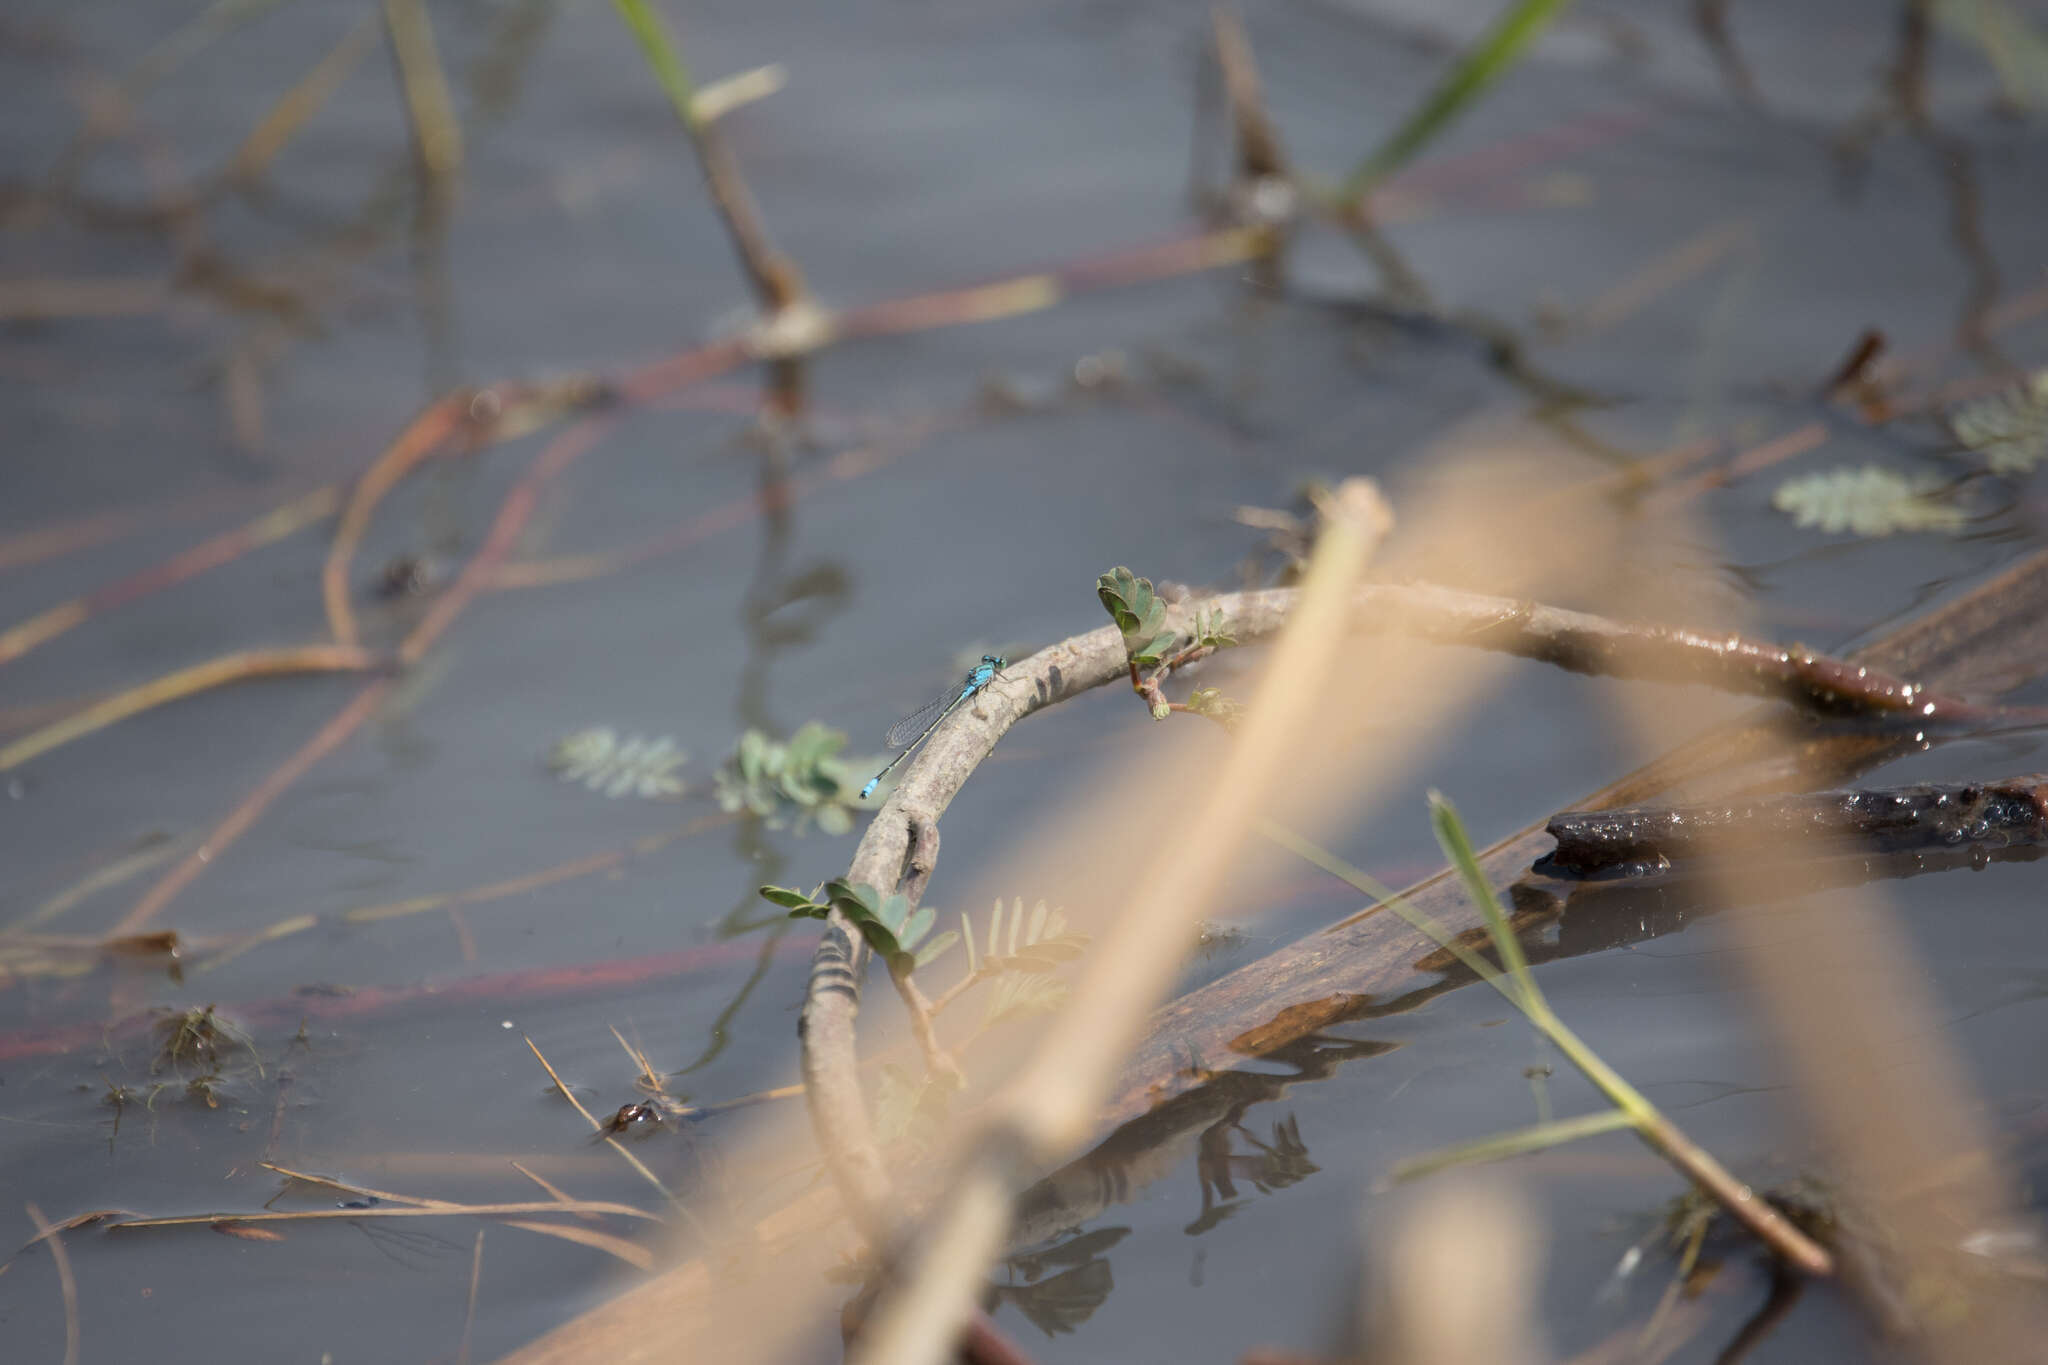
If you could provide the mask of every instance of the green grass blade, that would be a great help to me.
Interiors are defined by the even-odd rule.
[[[1548,1014],[1548,1007],[1532,977],[1521,944],[1483,871],[1479,867],[1473,847],[1453,804],[1439,792],[1432,791],[1429,796],[1432,824],[1438,843],[1458,875],[1474,905],[1480,910],[1497,953],[1524,1000]]]
[[[1535,1125],[1429,1153],[1397,1163],[1388,1176],[1392,1183],[1402,1183],[1457,1166],[1490,1162],[1542,1150],[1593,1135],[1634,1127],[1633,1117],[1619,1109],[1609,1109],[1598,1113]]]
[[[694,105],[695,85],[661,18],[648,0],[614,0],[615,7],[639,46],[645,59],[685,125],[694,132],[699,127]]]
[[[1258,819],[1253,826],[1265,838],[1344,881],[1373,898],[1454,957],[1524,1013],[1528,1012],[1509,978],[1495,966],[1457,941],[1450,931],[1375,878],[1282,825],[1267,819]]]
[[[1569,0],[1521,0],[1509,6],[1392,135],[1360,164],[1342,186],[1341,199],[1352,203],[1408,161],[1451,122],[1474,104],[1487,88],[1517,62],[1528,47],[1566,5]]]

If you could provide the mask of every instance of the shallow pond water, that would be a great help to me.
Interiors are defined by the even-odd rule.
[[[179,933],[181,977],[146,955],[0,967],[0,1215],[26,1241],[41,1214],[254,1212],[283,1187],[259,1161],[425,1198],[540,1199],[510,1160],[583,1197],[647,1204],[647,1192],[548,1086],[527,1037],[600,1118],[641,1097],[614,1028],[698,1104],[789,1085],[811,933],[754,895],[764,881],[809,887],[845,869],[850,838],[721,810],[712,775],[743,734],[823,721],[866,756],[894,716],[987,648],[1014,656],[1102,623],[1091,582],[1114,563],[1191,584],[1233,586],[1267,543],[1234,510],[1293,506],[1305,481],[1370,473],[1404,506],[1452,445],[1511,441],[1573,451],[1582,468],[1711,439],[1716,462],[1817,422],[1811,450],[1693,497],[1707,531],[1650,568],[1742,608],[1756,632],[1836,648],[2039,548],[2040,498],[2024,478],[1965,482],[1961,530],[1866,541],[1794,527],[1769,501],[1785,476],[1871,462],[1947,480],[1970,468],[1927,420],[1871,425],[1817,394],[1866,327],[1883,331],[1915,390],[2043,363],[2040,115],[2001,112],[1999,79],[1964,33],[1938,28],[1926,58],[1929,132],[1885,112],[1898,16],[1840,1],[1739,11],[1719,60],[1682,4],[1581,6],[1379,198],[1386,235],[1435,298],[1432,316],[1386,302],[1372,265],[1339,235],[1305,231],[1279,295],[1229,269],[1092,292],[998,321],[837,344],[807,367],[810,436],[768,488],[747,370],[427,465],[380,504],[347,583],[366,643],[388,649],[430,617],[547,452],[569,453],[507,551],[555,577],[483,590],[403,673],[281,676],[200,693],[114,724],[0,772],[0,934]],[[139,574],[277,508],[354,479],[426,404],[459,384],[631,370],[745,320],[748,297],[673,116],[607,5],[482,0],[428,6],[464,136],[461,183],[438,218],[422,190],[380,34],[256,184],[166,216],[363,17],[356,6],[282,5],[208,29],[200,6],[20,4],[0,24],[0,414],[0,630]],[[1201,13],[1178,6],[1073,1],[1028,10],[671,4],[700,79],[779,62],[789,85],[722,122],[771,230],[827,304],[843,307],[1101,258],[1183,234]],[[1256,1345],[1333,1349],[1393,1202],[1374,1193],[1396,1160],[1533,1120],[1529,1067],[1557,1064],[1488,991],[1333,1029],[1328,1076],[1269,1095],[1146,1175],[1063,1237],[997,1270],[994,1317],[1040,1360],[1233,1359]],[[470,1310],[473,1226],[341,1218],[265,1240],[198,1227],[69,1233],[85,1359],[482,1359],[504,1354],[620,1289],[634,1272],[583,1246],[493,1230]],[[1807,1170],[1811,1150],[1729,965],[1728,929],[1705,916],[1681,932],[1543,966],[1556,1009],[1702,1143],[1759,1182]],[[0,663],[0,746],[121,689],[229,652],[325,641],[321,575],[332,514],[171,587],[92,602],[83,621]],[[1421,796],[1439,787],[1488,841],[1570,805],[1642,757],[1614,720],[1621,689],[1521,663],[1335,845],[1396,885],[1439,867]],[[2048,1031],[2038,868],[2021,862],[1904,880],[1888,891],[1995,1132],[2038,1152]],[[1357,4],[1261,9],[1250,26],[1275,115],[1299,164],[1334,179],[1392,127],[1494,5]],[[1512,1166],[1543,1231],[1542,1323],[1560,1358],[1639,1324],[1662,1279],[1606,1292],[1612,1268],[1681,1184],[1627,1137],[1612,1134]],[[1016,730],[948,814],[937,905],[1099,769],[1163,742],[1128,698],[1104,691]],[[1189,962],[1190,988],[1356,909],[1357,894],[1302,868],[1229,893],[1226,940]],[[680,798],[617,797],[549,770],[558,742],[597,727],[686,750]],[[153,1063],[148,1013],[213,1005],[246,1027],[210,1108],[190,1065]],[[59,1358],[67,1319],[45,1247],[0,1276],[0,1327],[26,1358]],[[1748,1353],[1749,1361],[1849,1358],[1879,1349],[1842,1300],[1814,1291]],[[1864,779],[1916,783],[2048,768],[2029,732],[1933,747]],[[1769,1292],[1760,1264],[1736,1246],[1681,1360],[1712,1360]],[[634,1147],[687,1197],[717,1191],[722,1116]],[[176,49],[185,55],[124,103],[120,75]],[[1561,1065],[1547,1095],[1560,1114],[1597,1102]],[[268,782],[275,798],[229,840],[220,825]],[[348,1193],[296,1190],[279,1207],[344,1209]],[[1702,694],[1688,724],[1735,709]],[[1574,533],[1531,518],[1532,543]]]

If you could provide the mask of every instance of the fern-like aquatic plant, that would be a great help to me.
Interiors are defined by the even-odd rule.
[[[637,735],[623,740],[611,727],[593,727],[570,735],[557,742],[549,757],[549,768],[564,781],[577,782],[612,799],[631,794],[650,799],[679,797],[686,787],[674,771],[688,761],[688,756],[669,736],[650,740]]]
[[[1951,533],[1962,530],[1967,521],[1965,510],[1942,494],[1940,480],[1926,476],[1911,477],[1877,466],[1838,469],[1791,479],[1780,485],[1771,498],[1774,509],[1789,514],[1800,527],[1815,527],[1827,533],[1849,532],[1862,537],[1882,537],[1898,532],[1930,531]]]
[[[1950,428],[1960,443],[1984,457],[1992,473],[2006,476],[2029,473],[2048,456],[2048,368],[2034,373],[2024,383],[2008,391],[1958,406],[1948,414]]]

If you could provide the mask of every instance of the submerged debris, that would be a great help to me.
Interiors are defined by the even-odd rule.
[[[1539,871],[1577,876],[1639,876],[1667,872],[1678,861],[1705,855],[1765,852],[1794,859],[1817,851],[1900,852],[1967,850],[1987,861],[1994,851],[2048,842],[2048,773],[2033,773],[1988,782],[1771,796],[1704,805],[1561,813],[1547,824],[1559,847],[1537,864]]]
[[[155,1024],[158,1044],[151,1070],[200,1068],[214,1080],[224,1056],[238,1050],[246,1052],[261,1075],[262,1066],[251,1035],[209,1005],[170,1012]]]
[[[601,1123],[598,1132],[599,1136],[645,1136],[663,1127],[666,1117],[657,1105],[647,1102],[631,1102],[621,1106],[616,1112]]]

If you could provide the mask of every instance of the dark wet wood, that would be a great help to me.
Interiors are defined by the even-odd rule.
[[[1561,812],[1547,823],[1558,847],[1537,865],[1544,870],[1581,877],[1659,875],[1682,862],[1729,853],[1799,860],[1814,853],[1866,850],[1878,852],[1959,851],[1989,859],[1994,852],[2048,841],[2048,774],[2037,773],[1974,783],[1930,784],[1732,799],[1716,803]]]

